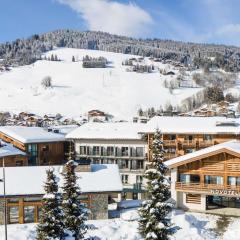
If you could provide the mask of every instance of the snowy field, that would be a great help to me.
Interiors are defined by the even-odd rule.
[[[188,212],[186,213],[180,210],[175,210],[172,214],[172,222],[178,227],[178,231],[170,238],[174,240],[240,240],[240,218],[229,218],[225,219],[220,216],[205,214]],[[88,223],[91,229],[88,233],[86,237],[91,237],[95,240],[142,240],[137,231],[138,226],[137,219],[138,217],[135,209],[132,210],[125,210],[120,214],[120,218],[105,220],[89,221]],[[8,232],[9,240],[35,240],[35,224],[27,224],[23,225],[8,225]],[[2,225],[0,228],[0,240],[4,240],[4,229]]]
[[[110,113],[117,117],[124,118],[129,118],[136,114],[138,108],[156,107],[157,109],[161,105],[164,107],[166,103],[178,104],[184,99],[199,91],[199,88],[190,88],[174,90],[173,94],[170,94],[169,90],[163,87],[163,83],[165,79],[170,80],[178,76],[166,76],[160,75],[158,71],[149,74],[145,73],[126,72],[126,66],[122,66],[122,61],[132,57],[131,55],[90,50],[59,48],[45,54],[47,55],[56,54],[61,61],[57,62],[42,60],[31,65],[14,68],[9,72],[0,72],[0,94],[1,98],[0,105],[0,110],[17,112],[22,111],[30,111],[42,115],[46,113],[60,113],[69,117],[76,117],[93,109],[99,109]],[[108,68],[102,69],[90,69],[82,68],[82,58],[86,55],[93,57],[104,56],[111,62]],[[47,76],[52,76],[53,88],[45,90],[41,85],[41,80]],[[168,71],[173,70],[171,66],[158,63],[154,63],[156,67],[159,67]],[[149,59],[145,59],[146,64],[153,64]],[[72,56],[75,56],[77,62],[72,62]]]

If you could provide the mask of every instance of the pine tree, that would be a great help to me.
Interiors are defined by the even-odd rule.
[[[61,202],[61,198],[59,194],[58,193],[58,188],[57,179],[54,173],[54,169],[50,169],[46,171],[47,175],[47,179],[44,186],[44,189],[46,193],[43,197],[42,204],[43,202],[41,217],[40,216],[40,221],[37,227],[37,240],[63,239],[64,232],[63,227],[63,220],[62,211],[60,206]]]
[[[77,240],[83,239],[87,229],[85,222],[87,219],[88,210],[86,209],[84,204],[80,202],[79,197],[81,193],[79,188],[77,185],[77,177],[75,173],[75,166],[74,162],[75,161],[69,160],[65,166],[63,174],[64,179],[63,190],[63,201],[62,205],[64,214],[64,222],[65,230],[68,230],[72,236],[73,237]]]
[[[168,170],[166,166],[163,162],[164,154],[163,143],[161,140],[161,135],[158,129],[154,135],[152,146],[153,162],[154,168],[146,170],[144,177],[147,179],[147,191],[149,194],[149,200],[144,201],[139,211],[140,216],[139,225],[139,233],[143,236],[145,240],[153,240],[157,239],[165,240],[169,239],[169,237],[173,232],[171,226],[170,220],[168,216],[172,209],[172,204],[167,202],[170,197],[170,186],[168,180],[165,175]]]

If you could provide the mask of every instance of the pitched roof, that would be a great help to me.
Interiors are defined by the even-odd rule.
[[[240,157],[240,141],[236,140],[232,140],[224,143],[219,144],[209,147],[190,153],[187,154],[182,156],[171,159],[165,162],[166,165],[171,168],[179,166],[185,164],[189,162],[195,161],[199,159],[203,158],[206,156],[213,155],[217,154],[221,152],[228,152],[228,153],[236,155]]]
[[[10,144],[3,142],[2,141],[0,148],[0,158],[6,157],[9,156],[22,155],[26,155],[25,153],[16,148]]]
[[[164,133],[183,133],[181,134],[187,133],[192,134],[196,133],[213,134],[240,134],[240,119],[220,117],[153,117],[145,126],[141,133],[151,133],[155,132],[157,128]],[[222,124],[216,124],[220,122]]]
[[[8,136],[23,143],[29,143],[48,142],[52,142],[63,141],[66,139],[62,135],[49,132],[48,132],[42,128],[38,127],[34,127],[16,126],[3,126],[5,127],[0,127],[0,132],[4,133],[3,134]]]
[[[142,136],[138,133],[144,128],[142,127],[146,124],[134,123],[130,123],[126,122],[122,123],[99,123],[93,122],[95,123],[87,123],[74,130],[68,134],[66,136],[67,139],[121,139],[140,140]]]
[[[17,195],[33,195],[44,194],[43,185],[46,179],[46,170],[49,169],[49,166],[35,166],[31,167],[5,167],[6,181],[6,195],[10,196]],[[91,167],[91,172],[77,172],[78,180],[77,180],[80,188],[83,193],[115,192],[122,192],[122,184],[120,178],[118,166],[114,164],[92,164]],[[63,179],[61,173],[64,166],[50,166],[50,168],[53,168],[57,177],[59,178],[59,185],[62,186],[63,184]],[[0,197],[3,193],[3,184],[0,184]],[[2,168],[0,168],[0,180],[2,177]]]

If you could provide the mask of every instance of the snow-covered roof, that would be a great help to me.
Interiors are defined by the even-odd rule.
[[[56,126],[52,126],[48,127],[48,131],[50,130],[54,133],[56,131],[58,131],[59,134],[61,134],[65,135],[69,133],[80,126],[76,125],[54,125]]]
[[[0,158],[6,157],[9,156],[22,155],[26,155],[25,153],[16,148],[10,144],[3,142],[1,142],[0,151]]]
[[[16,126],[3,126],[5,127],[0,127],[0,132],[1,132],[9,137],[19,141],[23,143],[29,143],[48,142],[52,142],[63,141],[66,139],[61,134],[57,134],[49,132],[48,132],[42,128],[38,127],[34,127]]]
[[[151,133],[155,132],[157,128],[164,133],[187,133],[192,134],[196,133],[215,134],[240,134],[240,119],[233,118],[233,119],[222,117],[153,117],[145,126],[141,133]]]
[[[139,133],[143,128],[144,124],[136,123],[125,122],[117,123],[99,123],[93,122],[95,123],[87,123],[74,130],[68,134],[66,136],[67,139],[126,139],[133,140],[137,139],[137,140],[141,139],[141,135]]]
[[[6,181],[6,195],[10,196],[17,195],[33,195],[44,194],[43,185],[46,179],[46,169],[49,169],[49,166],[34,166],[32,167],[5,167]],[[122,185],[120,177],[119,170],[118,166],[114,164],[92,164],[91,167],[91,172],[77,172],[78,179],[78,183],[80,188],[83,193],[111,192],[122,192]],[[63,178],[61,174],[63,166],[50,166],[50,167],[55,169],[55,173],[59,180],[59,185],[62,186],[63,184]],[[0,184],[0,197],[3,193],[3,184]],[[2,171],[0,167],[0,180],[2,177]]]
[[[186,162],[190,161],[199,157],[203,157],[212,153],[218,152],[222,150],[228,150],[237,154],[240,154],[240,141],[236,140],[231,140],[233,141],[230,141],[219,144],[209,147],[203,149],[178,157],[171,159],[165,162],[165,164],[171,168],[171,167],[175,167],[186,163]]]

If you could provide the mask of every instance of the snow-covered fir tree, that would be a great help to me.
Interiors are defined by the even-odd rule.
[[[73,237],[77,240],[84,239],[84,236],[87,230],[87,225],[84,223],[87,219],[88,210],[85,208],[85,204],[81,203],[80,198],[79,198],[81,193],[79,188],[77,184],[77,177],[75,173],[75,163],[73,160],[69,160],[65,165],[63,173],[64,181],[62,189],[63,189],[63,200],[62,204],[64,215],[64,224],[65,230],[67,230],[69,235]]]
[[[42,202],[43,203],[40,221],[37,227],[37,240],[44,240],[63,239],[64,234],[63,225],[63,217],[61,208],[60,203],[61,205],[61,197],[58,192],[58,180],[55,174],[53,169],[50,169],[46,171],[47,175],[47,179],[44,186],[45,194],[43,197]]]
[[[147,191],[149,194],[149,200],[144,201],[139,211],[140,216],[139,225],[139,231],[142,236],[145,240],[156,240],[154,239],[163,240],[167,240],[172,233],[172,226],[170,220],[168,216],[172,209],[172,204],[168,202],[170,195],[170,187],[168,179],[166,176],[166,173],[168,169],[166,165],[163,163],[164,157],[164,152],[163,143],[161,139],[161,134],[158,129],[153,137],[152,150],[153,161],[152,168],[146,170],[144,177],[147,179]]]

